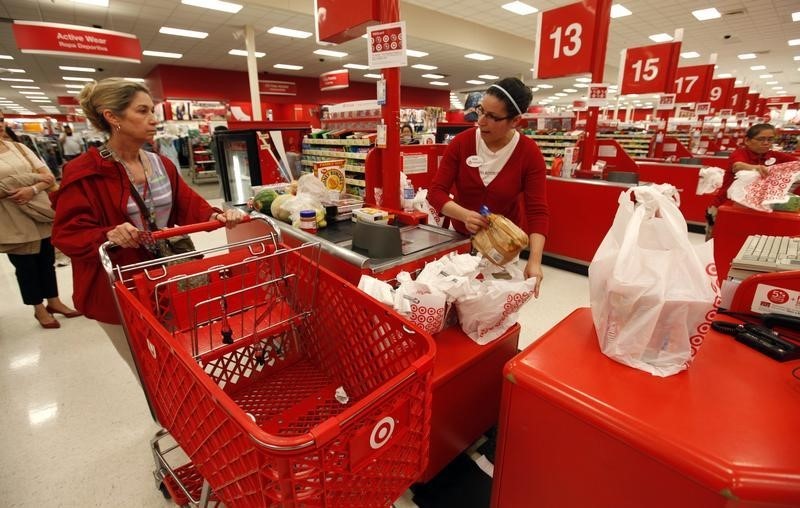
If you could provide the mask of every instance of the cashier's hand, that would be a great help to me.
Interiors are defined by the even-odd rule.
[[[539,297],[540,286],[543,278],[543,274],[542,270],[541,263],[537,263],[529,260],[525,267],[524,274],[526,279],[533,277],[536,277],[536,284],[534,290],[534,297],[537,298]]]
[[[139,237],[140,231],[133,225],[129,223],[123,223],[110,230],[106,233],[107,239],[120,247],[127,248],[137,248],[140,246]]]
[[[233,227],[237,224],[241,222],[245,216],[244,213],[236,209],[227,209],[222,213],[216,212],[211,215],[211,220],[216,220],[224,224],[229,229]]]
[[[759,174],[762,178],[767,176],[769,172],[769,167],[764,165],[755,165],[754,168]]]
[[[476,211],[466,210],[462,220],[466,228],[470,233],[474,234],[483,229],[489,226],[489,222],[486,218]]]

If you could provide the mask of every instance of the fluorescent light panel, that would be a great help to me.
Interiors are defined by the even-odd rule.
[[[716,76],[719,78],[731,78],[732,76],[732,74],[728,73],[723,73]]]
[[[737,55],[738,59],[743,60],[754,59],[758,57],[753,53],[744,53]]]
[[[135,82],[140,83],[144,83],[146,79],[140,78],[126,77],[122,78],[127,81]]]
[[[411,67],[422,70],[434,70],[438,68],[439,67],[425,64],[415,64],[411,66]]]
[[[63,76],[62,75],[62,79],[66,81],[73,81],[88,82],[95,81],[91,78],[81,77]]]
[[[241,10],[243,6],[239,4],[217,0],[181,0],[182,4],[226,12],[233,13],[237,13]]]
[[[466,58],[480,61],[484,61],[491,60],[495,57],[488,55],[487,55],[480,53],[470,53],[463,56]]]
[[[59,66],[60,71],[61,70],[69,71],[82,72],[88,72],[92,73],[96,72],[96,68],[85,67],[63,66]]]
[[[7,71],[11,73],[25,73],[27,72],[23,69],[13,68],[6,68],[6,72]]]
[[[499,76],[486,74],[481,74],[483,75],[478,75],[478,79],[479,78],[487,80],[495,80],[499,79]]]
[[[800,39],[792,39],[788,41],[788,45],[791,46],[800,46]]]
[[[466,83],[474,85],[481,85],[485,84],[485,81],[477,80],[467,80]]]
[[[654,34],[649,36],[649,39],[657,43],[661,43],[666,42],[673,40],[672,36],[666,33],[657,33],[659,34]]]
[[[377,79],[381,79],[383,75],[379,74],[375,74],[370,73],[362,75],[367,78]]]
[[[563,90],[563,92],[572,93],[576,93],[578,91],[577,89],[567,88]]]
[[[11,88],[16,89],[29,89],[38,90],[42,89],[38,86],[28,85],[11,85]]]
[[[700,54],[694,51],[690,51],[688,52],[684,52],[679,55],[683,58],[688,59],[699,58]]]
[[[751,66],[750,69],[754,71],[765,70],[766,70],[766,66],[762,65],[754,65],[756,66]]]
[[[322,49],[318,49],[312,52],[317,55],[335,57],[339,58],[344,57],[348,55],[348,53],[344,52],[330,50]]]
[[[159,28],[159,33],[170,35],[192,38],[200,39],[204,39],[208,37],[208,33],[206,32],[190,30],[176,28],[163,26]]]
[[[274,26],[267,30],[267,33],[289,37],[305,39],[313,35],[313,33],[304,31],[298,30],[275,26]]]
[[[444,77],[443,75],[435,74],[423,74],[422,77],[424,78],[436,80],[441,79],[445,78]]]
[[[109,3],[108,0],[71,0],[75,3],[85,4],[90,5],[104,7],[108,7]]]
[[[632,14],[632,12],[621,4],[613,4],[611,8],[610,15],[611,18],[618,18],[628,16]]]
[[[34,91],[22,90],[17,93],[19,93],[25,95],[45,95],[45,93],[40,91]]]
[[[363,70],[368,69],[368,66],[366,65],[350,63],[348,63],[343,65],[344,68],[354,69],[359,70]]]
[[[0,54],[0,59],[5,60],[12,60],[14,59],[13,56],[10,55]]]
[[[776,81],[768,81],[764,83],[767,85],[776,85],[780,82]]]
[[[180,59],[183,55],[180,53],[166,52],[146,50],[141,53],[146,56],[159,57],[163,58]]]
[[[419,58],[424,57],[429,55],[429,53],[425,52],[408,49],[406,51],[407,56],[415,57]]]
[[[537,86],[542,89],[549,89],[553,88],[553,86],[549,84],[543,83],[537,84]],[[481,77],[483,76],[478,76]]]
[[[717,9],[712,7],[713,8],[709,8],[692,11],[692,15],[697,19],[701,21],[704,21],[712,19],[721,18],[721,13]]]
[[[528,15],[539,11],[534,7],[524,3],[520,1],[515,1],[502,5],[501,7],[506,10],[519,15]]]
[[[278,63],[280,64],[274,64],[273,67],[275,68],[287,70],[302,70],[303,66],[288,64],[282,64]]]
[[[800,11],[796,11],[798,12],[793,12],[791,15],[792,21],[795,22],[800,21]]]
[[[450,84],[446,82],[436,81],[431,81],[430,83],[431,85],[440,86],[447,86]]]
[[[14,82],[26,82],[31,83],[35,81],[33,79],[23,78],[0,78],[1,81]]]
[[[772,74],[762,74],[758,76],[760,77],[758,78],[764,79],[768,79],[774,77]]]
[[[229,50],[228,54],[236,56],[245,56],[245,58],[248,54],[249,53],[245,50],[237,49],[232,49],[230,50]],[[261,52],[255,51],[254,54],[256,58],[261,58],[265,56],[265,52]]]
[[[65,84],[67,85],[62,85],[67,88],[80,89],[84,88],[84,85],[79,85],[69,84]]]

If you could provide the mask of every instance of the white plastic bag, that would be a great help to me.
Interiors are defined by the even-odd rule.
[[[297,182],[297,195],[306,195],[319,202],[326,201],[329,196],[329,191],[321,180],[313,174],[309,173],[300,177]]]
[[[413,208],[418,211],[428,215],[428,224],[442,227],[447,219],[447,217],[439,213],[435,208],[431,206],[427,199],[428,190],[423,188],[417,192],[413,201]],[[452,224],[448,221],[449,229],[453,229]]]
[[[457,298],[455,303],[462,330],[474,341],[480,345],[485,345],[497,339],[505,333],[508,328],[517,322],[519,309],[532,297],[536,283],[536,278],[525,279],[522,271],[510,264],[508,265],[510,280],[484,280],[478,284],[471,285],[474,290],[471,294]]]
[[[613,224],[596,252],[589,268],[590,302],[594,324],[602,352],[616,361],[662,377],[675,374],[687,368],[692,355],[692,341],[707,320],[707,314],[713,310],[716,294],[706,269],[706,264],[689,241],[685,220],[673,201],[652,187],[636,187],[620,194],[618,209]],[[632,203],[631,195],[636,197],[637,204]]]
[[[399,311],[408,309],[407,316],[411,321],[427,332],[432,334],[440,332],[444,326],[447,307],[447,295],[435,288],[431,287],[427,284],[410,280],[406,280],[400,284],[395,294],[395,308]]]
[[[711,194],[713,193],[722,186],[724,175],[724,170],[717,167],[704,167],[699,170],[699,177],[696,192],[697,195]]]

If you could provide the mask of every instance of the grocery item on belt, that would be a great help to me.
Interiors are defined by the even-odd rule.
[[[358,220],[364,222],[373,223],[388,224],[388,212],[379,209],[371,208],[361,208],[353,210],[353,214],[352,219],[354,222]]]
[[[521,250],[528,246],[528,235],[514,223],[502,215],[492,214],[486,206],[482,206],[480,212],[489,220],[489,227],[481,230],[473,236],[472,241],[473,247],[491,262],[499,266],[503,266],[517,257]]]

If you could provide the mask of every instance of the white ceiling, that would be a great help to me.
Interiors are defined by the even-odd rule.
[[[312,37],[303,41],[265,33],[273,25],[313,32],[312,0],[249,0],[237,15],[180,4],[180,0],[109,0],[109,8],[74,3],[70,0],[2,0],[0,8],[0,47],[0,54],[12,55],[14,60],[0,60],[0,68],[23,69],[25,73],[0,72],[0,78],[30,78],[35,83],[0,82],[0,96],[40,113],[42,109],[10,85],[36,85],[55,103],[58,95],[67,95],[63,76],[107,77],[112,76],[143,77],[156,65],[163,64],[246,71],[246,58],[226,54],[231,48],[245,49],[241,30],[248,23],[256,30],[256,49],[267,54],[258,60],[259,72],[314,77],[347,63],[366,64],[366,40],[357,39],[332,48],[349,53],[345,58],[320,57],[311,52],[319,47]],[[800,38],[800,22],[792,22],[791,13],[800,10],[800,0],[748,2],[737,0],[673,0],[669,2],[645,0],[619,0],[633,15],[611,20],[604,81],[615,84],[621,49],[652,44],[648,36],[659,32],[673,33],[676,28],[684,28],[682,51],[697,51],[701,57],[681,60],[681,65],[707,64],[710,53],[717,53],[718,74],[729,73],[763,95],[776,95],[773,86],[782,86],[791,95],[800,96],[800,59],[800,46],[789,47],[787,40]],[[401,18],[407,21],[409,48],[430,53],[424,58],[409,57],[409,64],[423,63],[439,67],[431,72],[405,67],[400,76],[404,85],[441,89],[420,76],[426,73],[444,74],[449,89],[459,91],[485,88],[465,83],[481,74],[517,75],[533,86],[542,82],[531,79],[537,15],[519,16],[499,7],[509,0],[400,0]],[[142,49],[183,53],[181,60],[143,56],[141,64],[21,54],[16,47],[10,20],[41,21],[91,26],[135,34],[141,41]],[[159,34],[161,25],[209,32],[208,38],[202,40]],[[544,81],[555,88],[536,92],[535,101],[573,85],[574,77]],[[724,15],[720,18],[700,23],[691,15],[691,11],[714,6]],[[525,0],[542,11],[573,2],[569,0]],[[59,70],[58,65],[101,67],[102,72],[87,74]],[[465,59],[463,55],[474,50],[496,57],[487,63]],[[276,62],[304,65],[302,71],[281,71],[271,68]],[[372,81],[362,75],[370,71],[351,70],[352,81]],[[741,61],[736,55],[748,52],[757,53],[758,59]],[[581,89],[559,100],[566,105],[581,95]],[[752,65],[765,65],[766,71],[751,71]],[[772,74],[773,78],[759,78],[763,74]],[[768,85],[767,81],[778,81],[778,85]]]

